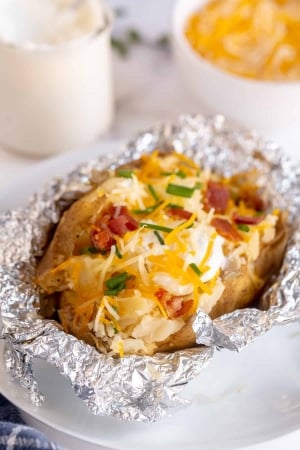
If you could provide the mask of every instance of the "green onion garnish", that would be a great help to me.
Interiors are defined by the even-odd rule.
[[[154,199],[155,200],[158,202],[159,200],[159,198],[153,186],[152,185],[148,185],[148,188],[150,193]]]
[[[200,182],[196,182],[195,185],[194,189],[202,189],[203,185],[204,184]]]
[[[134,172],[133,170],[129,169],[121,169],[117,170],[116,174],[118,177],[131,178],[132,178],[132,176]]]
[[[118,294],[119,292],[119,290],[117,289],[113,290],[106,290],[104,291],[104,295],[110,296],[114,296]]]
[[[199,276],[203,275],[202,274],[202,273],[198,267],[195,263],[190,263],[189,265],[194,272]]]
[[[238,227],[238,229],[245,232],[249,232],[250,230],[249,226],[245,224],[239,224]]]
[[[154,224],[144,222],[140,222],[139,226],[140,225],[142,227],[159,231],[168,232],[168,233],[174,230],[171,228],[166,227]]]
[[[88,247],[84,247],[79,250],[79,251],[81,255],[94,254],[99,254],[99,253],[103,254],[102,252],[95,247],[89,246]]]
[[[263,211],[257,211],[255,214],[255,216],[261,216],[265,214],[265,212]]]
[[[157,230],[155,230],[154,233],[158,240],[161,245],[165,245],[165,241],[164,240]]]
[[[172,195],[177,196],[189,198],[191,198],[194,192],[195,188],[191,188],[174,184],[168,184],[166,191],[168,193]]]
[[[119,287],[122,287],[123,290],[124,283],[130,276],[127,272],[123,272],[123,273],[116,275],[105,281],[105,283],[106,287],[110,290],[119,289]]]
[[[120,56],[125,57],[128,53],[128,45],[120,39],[112,38],[111,39],[111,44],[114,49],[118,52]]]
[[[117,246],[115,246],[115,250],[116,256],[120,259],[122,259],[122,255],[119,250]]]
[[[166,206],[170,208],[183,209],[183,206],[181,206],[177,204],[173,203],[170,203]]]
[[[139,43],[142,41],[142,37],[138,30],[133,29],[129,29],[127,33],[129,41],[134,44]]]
[[[135,214],[149,214],[159,207],[161,203],[162,202],[160,202],[144,209],[137,209],[131,211]]]
[[[186,173],[181,170],[179,170],[176,172],[176,176],[177,176],[183,179],[187,177]]]
[[[187,177],[186,173],[181,170],[179,170],[175,172],[161,172],[161,175],[164,176],[168,176],[175,175],[182,179]]]

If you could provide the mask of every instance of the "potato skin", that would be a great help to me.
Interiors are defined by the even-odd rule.
[[[88,245],[90,228],[97,216],[105,206],[106,200],[105,196],[99,196],[96,188],[78,200],[64,213],[51,242],[37,269],[37,283],[47,294],[65,290],[68,283],[64,271],[53,274],[51,270],[72,256],[78,254],[79,248]],[[224,273],[222,279],[225,289],[221,297],[217,302],[210,313],[212,319],[250,305],[259,295],[273,273],[278,270],[282,262],[288,236],[285,216],[281,214],[277,223],[275,239],[263,246],[257,260],[250,266],[243,265],[237,273]],[[154,352],[168,352],[191,347],[195,345],[195,336],[192,326],[193,318],[190,318],[181,330],[174,334],[164,341],[154,343]],[[59,315],[65,331],[75,335],[79,338],[105,352],[105,344],[98,338],[93,335],[88,328],[75,332],[72,326],[72,302],[63,294],[65,300],[61,301]],[[127,163],[126,167],[138,167],[140,161],[134,161],[131,165]]]
[[[55,275],[51,273],[52,269],[58,266],[72,256],[78,254],[79,249],[87,245],[89,241],[90,226],[92,225],[95,218],[101,211],[105,204],[105,196],[99,196],[96,189],[82,197],[71,205],[69,209],[65,211],[57,227],[52,240],[37,268],[36,272],[38,285],[47,293],[64,290],[67,280],[63,279],[64,275],[61,271]]]

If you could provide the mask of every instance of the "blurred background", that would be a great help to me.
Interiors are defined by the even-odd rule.
[[[201,0],[152,0],[147,2],[138,0],[107,0],[106,3],[113,13],[112,43],[113,89],[112,99],[115,112],[108,127],[106,123],[96,137],[100,139],[129,139],[134,133],[162,121],[171,121],[183,113],[216,113],[228,111],[234,120],[250,127],[254,127],[265,136],[279,142],[290,155],[298,154],[300,146],[300,126],[299,122],[300,88],[299,82],[282,83],[261,83],[241,77],[234,76],[214,68],[211,64],[201,62],[201,58],[192,49],[184,35],[183,28],[179,32],[179,45],[177,42],[177,59],[174,50],[174,22],[172,18],[176,7],[179,23],[182,14],[186,16],[186,6],[190,8],[190,14],[205,2]],[[35,138],[36,130],[40,130],[40,143],[33,158],[32,153],[26,149],[16,152],[13,145],[6,145],[5,137],[0,136],[0,164],[5,170],[1,180],[2,185],[11,178],[11,172],[17,175],[25,168],[51,153],[42,146],[45,141],[51,149],[47,135],[51,123],[54,135],[57,128],[51,119],[51,114],[58,122],[63,133],[64,121],[69,129],[71,120],[61,109],[70,105],[65,105],[73,96],[67,93],[54,104],[49,93],[44,86],[43,76],[47,76],[47,69],[38,74],[28,63],[28,73],[23,70],[11,70],[3,57],[7,49],[2,48],[2,68],[0,75],[7,78],[15,102],[14,106],[9,98],[3,102],[8,90],[0,78],[2,112],[0,116],[0,128],[9,126],[9,131],[12,136],[18,136],[21,126],[14,124],[15,118],[21,106],[27,123],[33,110],[27,84],[20,88],[20,80],[28,79],[32,86],[40,81],[41,85],[34,95],[40,95],[49,114],[44,131],[32,120],[30,134]],[[80,127],[80,115],[76,113],[76,108],[84,116],[86,106],[101,104],[101,96],[95,96],[81,108],[73,107],[74,115],[73,131]],[[263,31],[273,35],[272,21],[277,19],[271,11],[264,11],[265,16],[262,25]],[[58,65],[53,77],[48,74],[48,79],[62,89],[60,77],[63,72]],[[104,58],[102,67],[101,51],[99,56],[97,73],[105,74],[108,66]],[[85,144],[72,145],[67,150],[84,149],[92,140],[87,138]],[[77,104],[81,105],[80,96],[84,97],[84,89],[77,96]],[[267,5],[279,4],[278,0],[267,0]],[[45,63],[53,57],[46,52]],[[22,15],[19,11],[17,19],[22,21]],[[11,5],[7,0],[3,0],[3,4]],[[104,117],[106,109],[105,101],[103,107]],[[205,96],[206,102],[201,101],[201,96]],[[12,108],[7,114],[7,105]],[[40,117],[37,106],[36,117]],[[25,91],[28,99],[23,100]],[[292,121],[288,119],[293,111]],[[63,82],[68,86],[67,77]],[[255,0],[255,4],[265,3]],[[107,89],[103,83],[103,93]],[[59,57],[61,62],[67,59]],[[16,5],[19,0],[12,0]],[[80,64],[81,71],[85,64]],[[57,118],[59,113],[63,120]],[[55,150],[52,154],[62,152]],[[77,63],[75,71],[80,67]],[[77,73],[77,81],[81,79]],[[251,6],[252,2],[246,2]]]

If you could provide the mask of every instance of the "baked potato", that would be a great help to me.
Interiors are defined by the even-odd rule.
[[[52,316],[54,310],[63,329],[104,352],[122,356],[126,354],[152,354],[159,351],[169,351],[195,346],[195,339],[192,323],[197,310],[201,309],[213,318],[250,305],[258,296],[270,277],[280,266],[286,245],[287,235],[285,214],[278,210],[273,210],[256,185],[257,173],[253,171],[228,178],[199,167],[186,156],[174,152],[163,154],[156,151],[149,155],[144,155],[139,161],[102,174],[92,190],[74,203],[63,215],[51,241],[37,268],[37,283],[43,292],[42,309],[46,316]]]

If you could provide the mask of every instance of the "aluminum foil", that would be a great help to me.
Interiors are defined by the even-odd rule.
[[[275,325],[288,323],[300,319],[300,232],[299,228],[300,196],[300,167],[295,165],[281,153],[277,145],[265,141],[255,133],[233,127],[221,116],[206,117],[198,116],[181,116],[176,123],[160,125],[139,134],[119,154],[102,156],[97,160],[87,162],[62,178],[56,179],[32,197],[22,209],[6,212],[0,215],[0,303],[3,323],[2,336],[6,342],[4,360],[11,375],[30,391],[32,400],[36,405],[44,401],[32,371],[33,358],[39,358],[55,366],[71,383],[77,396],[83,400],[92,413],[112,416],[125,420],[152,422],[169,413],[172,407],[187,403],[179,394],[188,382],[196,377],[212,358],[215,348],[226,348],[232,350],[240,350]],[[115,358],[98,353],[94,348],[63,332],[54,321],[44,320],[38,315],[39,293],[34,284],[36,258],[41,256],[51,231],[65,209],[74,201],[90,189],[90,177],[97,171],[123,164],[157,148],[164,150],[174,149],[191,157],[203,167],[208,166],[227,175],[256,167],[261,174],[259,182],[276,208],[288,209],[291,233],[284,261],[279,276],[273,279],[262,300],[267,310],[251,308],[236,311],[213,320],[203,312],[198,313],[193,325],[197,338],[198,347],[167,354],[157,354],[153,357],[133,356]]]

